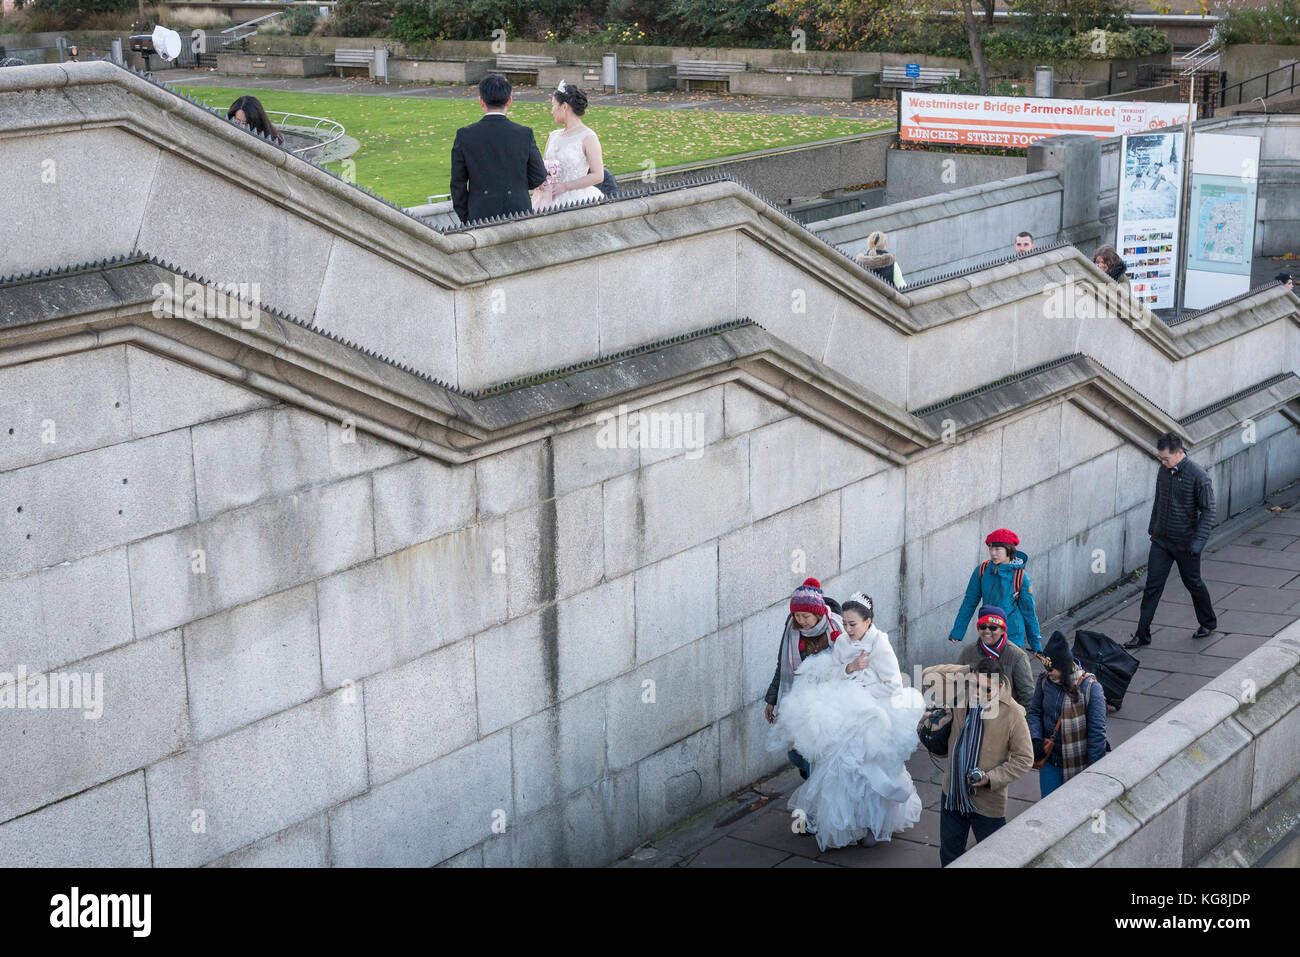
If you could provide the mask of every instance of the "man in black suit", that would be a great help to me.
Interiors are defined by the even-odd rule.
[[[531,210],[530,191],[545,182],[547,172],[532,129],[509,120],[505,114],[511,102],[511,84],[504,75],[488,74],[479,83],[479,99],[485,116],[477,123],[458,129],[452,149],[452,168],[450,188],[455,212],[463,223],[508,213]]]

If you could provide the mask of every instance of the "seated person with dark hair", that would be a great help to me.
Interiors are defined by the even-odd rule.
[[[283,145],[283,135],[269,120],[261,103],[256,97],[244,95],[239,97],[232,103],[227,112],[227,118],[242,124],[252,131],[262,134]]]

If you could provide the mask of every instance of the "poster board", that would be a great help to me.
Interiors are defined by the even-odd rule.
[[[1125,135],[1121,142],[1118,197],[1116,250],[1125,262],[1133,296],[1153,310],[1174,308],[1175,300],[1185,155],[1185,133],[1180,129],[1160,132]]]

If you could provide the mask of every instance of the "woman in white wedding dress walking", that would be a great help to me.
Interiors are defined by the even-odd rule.
[[[916,724],[925,710],[918,690],[903,685],[897,658],[885,633],[874,626],[874,606],[871,598],[858,592],[842,605],[843,635],[826,650],[808,657],[797,668],[791,691],[781,699],[768,747],[783,749],[791,743],[811,764],[810,778],[791,794],[788,805],[795,813],[803,811],[821,849],[889,841],[895,832],[911,827],[920,819],[922,803],[904,763],[917,746]]]
[[[548,173],[547,179],[534,193],[533,208],[569,205],[602,198],[604,194],[595,186],[604,179],[604,166],[601,146],[597,134],[583,123],[582,117],[587,107],[587,95],[576,86],[562,81],[552,95],[551,110],[554,121],[563,128],[552,131],[549,135],[543,157]]]

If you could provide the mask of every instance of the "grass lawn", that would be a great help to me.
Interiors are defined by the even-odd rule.
[[[449,192],[450,152],[456,129],[480,118],[481,110],[475,101],[266,91],[252,91],[268,109],[332,118],[341,123],[361,147],[354,157],[357,183],[403,206],[422,204],[429,195]],[[854,134],[892,125],[883,121],[819,117],[629,108],[593,107],[584,118],[600,136],[606,165],[617,174],[643,170],[648,159],[658,167],[761,149]],[[546,104],[515,103],[509,116],[536,130],[540,149],[554,124]],[[178,87],[205,105],[224,109],[247,89],[214,87]],[[339,173],[339,163],[330,166]]]

